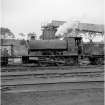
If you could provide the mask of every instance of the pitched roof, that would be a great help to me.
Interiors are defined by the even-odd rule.
[[[80,23],[78,27],[79,30],[83,31],[87,31],[98,32],[103,33],[104,31],[104,25],[100,24],[94,24],[84,23]]]
[[[88,31],[95,32],[104,33],[104,25],[102,24],[97,24],[83,23],[79,23],[78,26],[78,30],[83,31]],[[59,26],[64,24],[65,23],[67,22],[65,21],[59,21],[53,20],[52,22],[48,24],[48,26],[52,25],[51,26],[59,27]]]

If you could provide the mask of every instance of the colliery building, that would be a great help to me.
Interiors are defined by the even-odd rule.
[[[64,24],[65,23],[67,22],[65,21],[59,21],[53,20],[52,22],[47,24],[48,25],[44,25],[40,28],[42,28],[42,34],[41,39],[46,40],[51,40],[56,38],[55,33],[57,32],[57,28]],[[87,32],[98,33],[102,33],[103,35],[104,31],[104,25],[100,24],[102,25],[96,24],[82,23],[78,23],[78,28],[75,30],[82,32]]]
[[[51,21],[53,22],[46,24],[48,25],[44,25],[40,28],[42,28],[42,34],[41,39],[46,40],[51,40],[56,38],[55,33],[57,32],[57,28],[61,25],[62,25],[66,22],[64,21]]]
[[[42,26],[42,39],[44,40],[48,40],[55,39],[55,34],[57,30],[57,27],[49,25],[45,26]]]

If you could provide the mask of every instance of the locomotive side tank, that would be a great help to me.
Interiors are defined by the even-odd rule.
[[[28,49],[29,49],[29,51],[34,52],[34,51],[38,51],[38,50],[65,50],[65,51],[69,51],[70,54],[71,52],[74,53],[74,52],[71,51],[73,51],[76,50],[77,52],[76,53],[78,53],[77,48],[78,48],[78,46],[80,46],[81,43],[81,37],[66,37],[64,40],[32,40],[28,42]]]
[[[43,50],[66,50],[67,48],[67,42],[64,40],[31,40],[33,41],[29,41],[29,49],[30,51]]]

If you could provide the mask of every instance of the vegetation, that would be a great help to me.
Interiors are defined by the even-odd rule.
[[[15,36],[11,31],[11,30],[7,28],[1,27],[0,30],[1,35],[1,39],[14,38],[15,38]]]

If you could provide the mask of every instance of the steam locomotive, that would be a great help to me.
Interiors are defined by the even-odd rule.
[[[54,65],[58,66],[65,65],[77,65],[84,61],[84,59],[87,59],[88,63],[91,64],[104,64],[104,44],[92,44],[94,43],[85,44],[82,42],[82,38],[80,37],[65,37],[64,40],[35,40],[25,41],[24,47],[28,50],[24,51],[28,53],[26,54],[24,53],[19,56],[21,59],[23,64],[33,63],[38,66],[49,66]],[[9,56],[2,56],[1,63],[7,65],[8,63]],[[12,46],[11,48],[13,48]],[[24,50],[23,48],[22,50]],[[19,52],[21,52],[20,50]],[[11,56],[12,58],[12,55]]]

